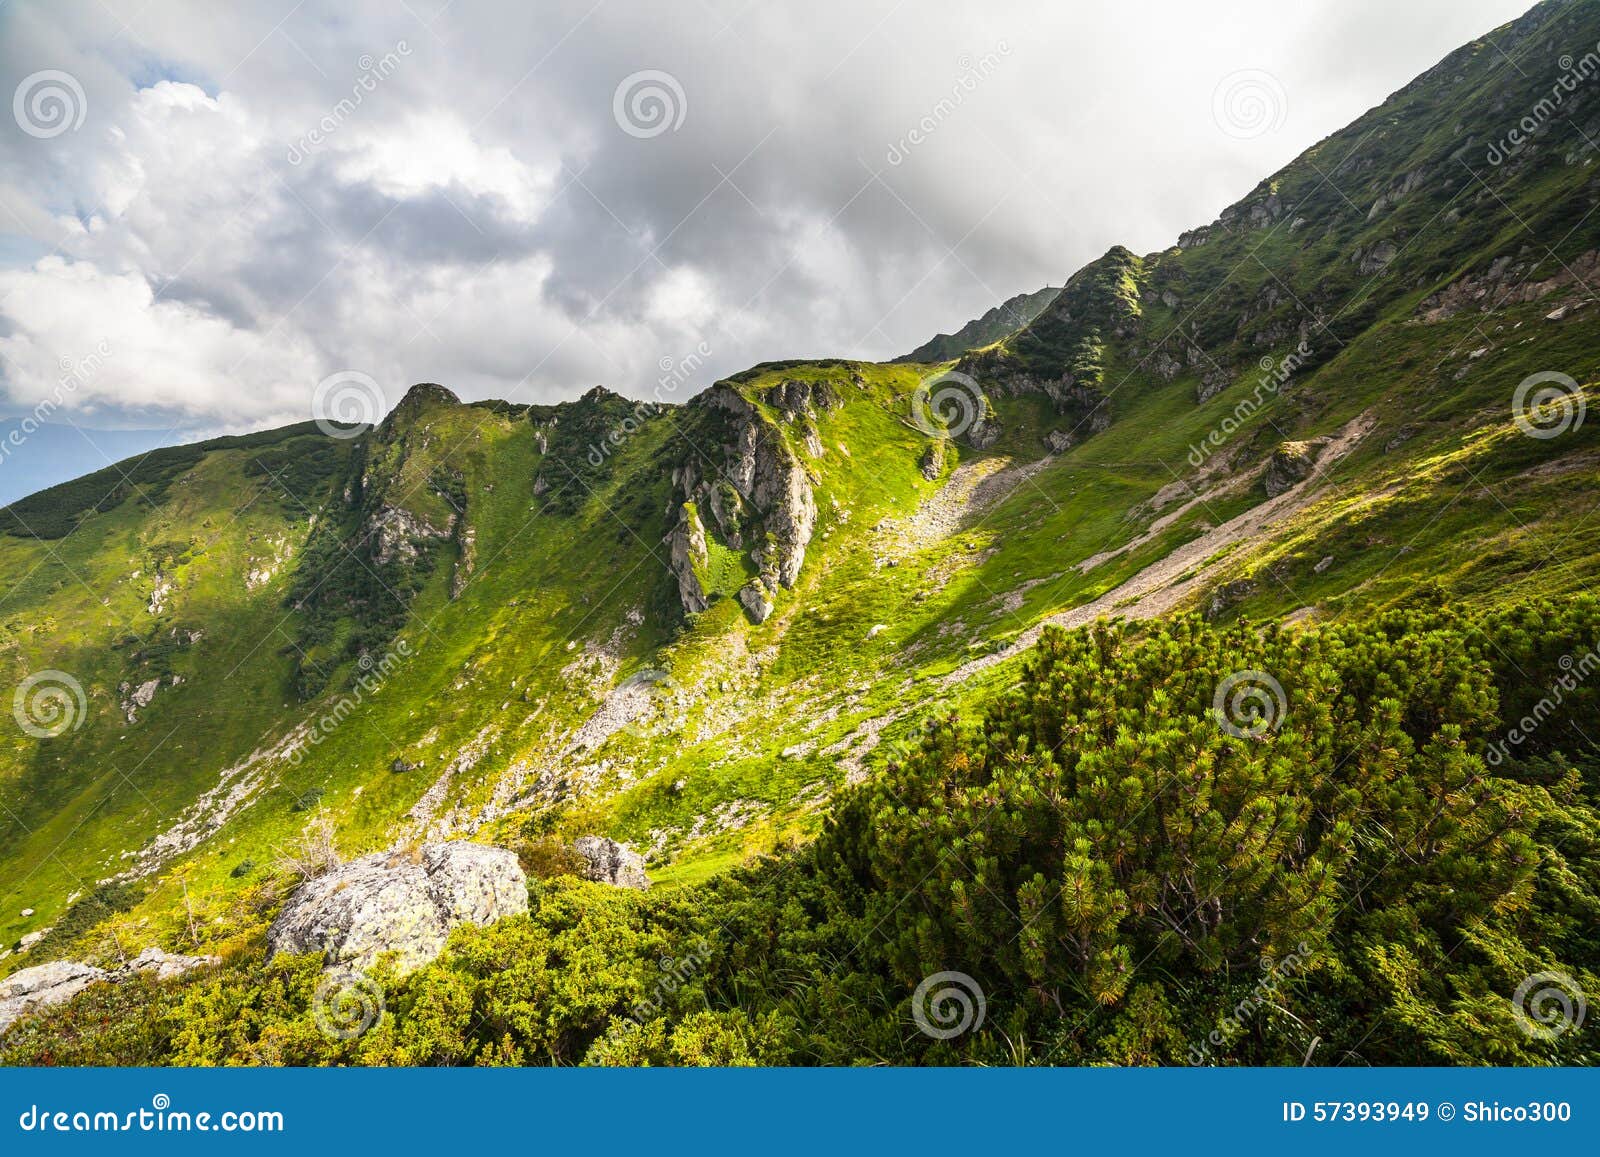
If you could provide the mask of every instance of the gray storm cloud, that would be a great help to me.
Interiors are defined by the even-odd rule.
[[[315,381],[346,368],[373,375],[393,402],[411,381],[444,381],[464,396],[546,401],[574,397],[597,382],[639,397],[651,392],[663,362],[706,349],[703,383],[761,360],[801,356],[891,357],[1019,292],[1056,282],[1115,242],[1143,251],[1165,245],[1460,44],[1519,14],[1524,0],[1399,3],[1148,2],[1143,4],[622,2],[486,3],[33,3],[0,7],[0,89],[13,94],[45,71],[72,77],[81,125],[35,123],[27,101],[0,128],[0,412],[21,412],[60,387],[61,365],[103,345],[110,355],[64,402],[68,412],[108,425],[156,421],[198,429],[240,429],[307,418]],[[1213,110],[1220,82],[1245,71],[1267,74],[1277,103],[1261,132],[1224,132]]]

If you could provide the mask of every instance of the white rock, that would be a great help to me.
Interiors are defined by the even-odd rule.
[[[269,953],[321,951],[328,964],[367,970],[385,953],[392,953],[400,971],[411,971],[433,959],[443,950],[451,930],[464,922],[482,925],[528,910],[527,880],[514,854],[503,849],[461,841],[425,844],[413,852],[384,852],[364,857],[311,880],[296,890],[268,931]]]
[[[105,978],[105,973],[98,968],[72,961],[57,961],[22,970],[0,981],[0,1033],[5,1032],[18,1018],[32,1011],[63,1003],[94,982]]]

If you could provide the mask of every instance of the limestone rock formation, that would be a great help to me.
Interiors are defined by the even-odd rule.
[[[424,844],[414,851],[381,852],[355,860],[302,885],[290,898],[268,932],[269,953],[320,951],[328,964],[364,970],[391,952],[402,971],[414,970],[442,952],[451,930],[462,923],[484,924],[528,911],[527,880],[514,854],[504,849],[458,841]]]
[[[604,837],[590,835],[581,837],[574,842],[574,848],[589,865],[582,875],[587,879],[620,887],[644,889],[651,885],[645,871],[644,858],[626,845]]]

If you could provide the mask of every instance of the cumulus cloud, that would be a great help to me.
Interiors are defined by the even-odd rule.
[[[765,5],[709,0],[686,6],[627,0],[452,4],[261,0],[223,7],[198,0],[69,0],[0,7],[0,79],[8,92],[42,68],[71,72],[87,101],[82,127],[44,139],[0,123],[0,390],[21,410],[52,389],[60,362],[104,340],[114,354],[71,404],[110,419],[232,430],[306,418],[316,380],[344,368],[372,374],[394,402],[410,381],[441,380],[467,396],[556,401],[598,384],[646,396],[663,361],[707,347],[706,380],[770,358],[819,355],[891,357],[1019,292],[1056,283],[1116,242],[1148,251],[1212,216],[1265,175],[1466,40],[1517,14],[1526,0],[1466,0],[1414,23],[1375,1],[1206,5],[1160,0],[1141,7],[878,0]],[[1210,115],[1218,79],[1244,68],[1266,70],[1281,84],[1285,104],[1271,131],[1245,140],[1218,130]],[[664,124],[619,125],[617,87],[638,74],[668,74]]]

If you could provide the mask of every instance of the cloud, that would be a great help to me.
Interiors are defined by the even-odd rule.
[[[58,361],[107,336],[118,352],[79,405],[195,426],[239,428],[307,417],[311,386],[324,374],[352,368],[375,376],[393,402],[411,381],[440,380],[467,396],[542,401],[573,397],[597,382],[643,397],[661,363],[707,345],[706,380],[766,359],[819,354],[890,358],[1020,292],[1060,280],[1114,243],[1158,249],[1464,41],[1517,14],[1524,0],[1464,0],[1424,22],[1402,22],[1378,2],[1204,6],[1161,0],[1139,10],[1034,3],[870,0],[800,5],[563,0],[538,5],[350,2],[203,4],[67,0],[47,6],[0,6],[0,81],[10,88],[39,69],[63,69],[81,81],[88,104],[82,127],[46,140],[0,125],[0,370],[14,410],[51,390]],[[1241,141],[1211,122],[1212,94],[1222,76],[1249,68],[1272,74],[1288,102],[1276,131]],[[644,71],[674,78],[683,115],[655,135],[630,132],[615,119],[618,85]]]
[[[48,257],[29,270],[0,272],[0,287],[11,332],[0,338],[0,354],[10,387],[22,386],[30,398],[42,383],[58,384],[66,368],[92,358],[96,367],[62,401],[67,413],[128,415],[140,411],[154,417],[223,426],[235,425],[240,414],[286,422],[305,417],[309,386],[317,380],[315,351],[296,335],[242,329],[217,316],[177,301],[159,300],[140,273],[107,273],[90,262]]]

